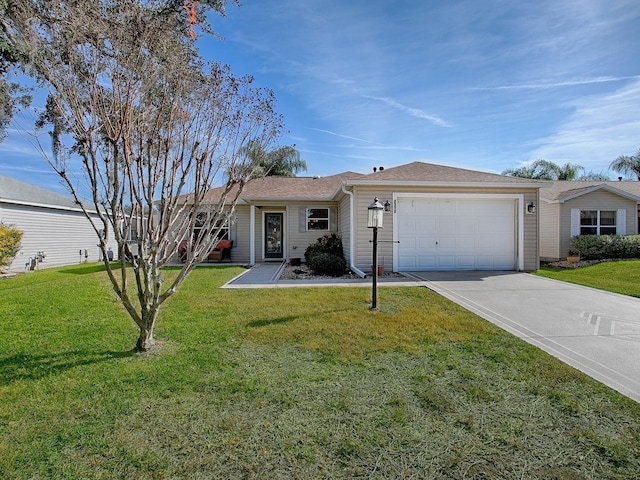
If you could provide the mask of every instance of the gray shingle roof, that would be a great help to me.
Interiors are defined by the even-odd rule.
[[[566,199],[576,197],[589,192],[600,186],[605,186],[609,188],[618,190],[640,198],[640,182],[636,181],[610,181],[606,182],[598,181],[554,181],[547,187],[541,188],[540,193],[541,198],[551,202],[560,202]]]
[[[413,162],[408,164],[390,168],[370,174],[362,174],[349,171],[326,177],[281,177],[273,176],[256,179],[249,182],[244,188],[241,198],[248,201],[263,200],[328,200],[334,197],[342,183],[351,184],[378,184],[382,185],[397,183],[414,184],[418,181],[422,184],[461,184],[488,185],[510,187],[532,187],[542,186],[548,183],[527,179],[420,162]],[[208,195],[208,201],[215,202],[220,196],[223,188],[215,188]]]
[[[70,196],[64,195],[11,178],[6,176],[0,175],[0,202],[5,201],[9,201],[13,203],[24,203],[42,205],[52,207],[74,208],[75,209],[79,208],[74,199]]]
[[[534,180],[459,168],[440,165],[416,161],[411,163],[390,168],[373,173],[368,174],[362,179],[367,181],[394,182],[413,182],[418,181],[422,182],[447,183],[496,183],[508,185],[513,185],[543,183]]]

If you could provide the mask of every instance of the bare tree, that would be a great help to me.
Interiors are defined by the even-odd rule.
[[[100,220],[91,221],[98,237],[110,283],[139,330],[136,350],[143,351],[154,345],[153,331],[159,310],[216,242],[221,226],[232,217],[236,202],[254,168],[253,160],[244,153],[246,144],[255,144],[266,150],[279,135],[282,123],[275,111],[272,91],[252,88],[252,78],[235,78],[227,67],[202,62],[182,24],[184,15],[175,8],[160,8],[164,2],[87,0],[82,2],[16,2],[4,27],[29,58],[29,66],[50,90],[47,105],[38,126],[51,125],[52,156],[41,144],[40,149],[83,209],[81,186],[86,185]],[[194,249],[174,279],[166,280],[161,269],[173,257],[182,238],[194,239]],[[118,245],[118,264],[108,262],[107,237],[113,235]],[[205,202],[210,189],[222,186],[223,194],[212,203]]]

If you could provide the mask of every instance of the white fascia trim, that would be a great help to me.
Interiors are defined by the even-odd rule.
[[[349,247],[350,263],[350,269],[355,273],[362,278],[366,277],[365,273],[355,266],[354,262],[355,248],[355,225],[354,212],[355,208],[354,203],[354,195],[352,191],[346,190],[344,183],[341,187],[342,191],[349,196],[350,212],[350,243]]]
[[[0,198],[0,203],[4,203],[8,204],[17,205],[27,206],[40,208],[44,208],[54,210],[68,211],[84,213],[82,209],[78,207],[69,207],[47,204],[43,204],[32,202],[22,201],[18,201],[7,199]],[[92,210],[87,209],[87,213],[96,214],[98,211],[91,209]]]
[[[350,186],[377,186],[381,187],[388,186],[417,187],[434,187],[491,188],[505,188],[512,189],[535,188],[541,188],[550,187],[552,184],[548,182],[524,183],[483,182],[449,182],[427,181],[388,181],[356,180],[346,180],[343,185]]]
[[[517,268],[520,272],[524,270],[524,194],[492,194],[470,193],[393,193],[392,213],[394,217],[393,226],[393,264],[398,266],[398,243],[396,243],[398,234],[397,231],[398,225],[396,204],[396,200],[400,198],[410,197],[433,198],[449,198],[472,199],[511,199],[517,201],[516,212],[517,232],[518,232],[516,257],[517,261]]]

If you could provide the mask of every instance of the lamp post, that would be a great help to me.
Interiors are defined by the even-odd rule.
[[[373,310],[377,309],[377,250],[377,240],[378,228],[383,228],[383,222],[384,206],[379,202],[377,197],[375,197],[373,203],[368,206],[368,222],[367,227],[373,229],[373,263],[372,286],[372,302],[371,309]]]

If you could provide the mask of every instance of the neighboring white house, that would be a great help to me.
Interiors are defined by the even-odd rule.
[[[97,261],[101,259],[97,236],[93,228],[73,198],[0,175],[0,223],[14,226],[23,232],[21,248],[10,267],[12,271],[21,271],[26,269],[41,268]],[[116,243],[111,239],[113,252],[117,252]]]

